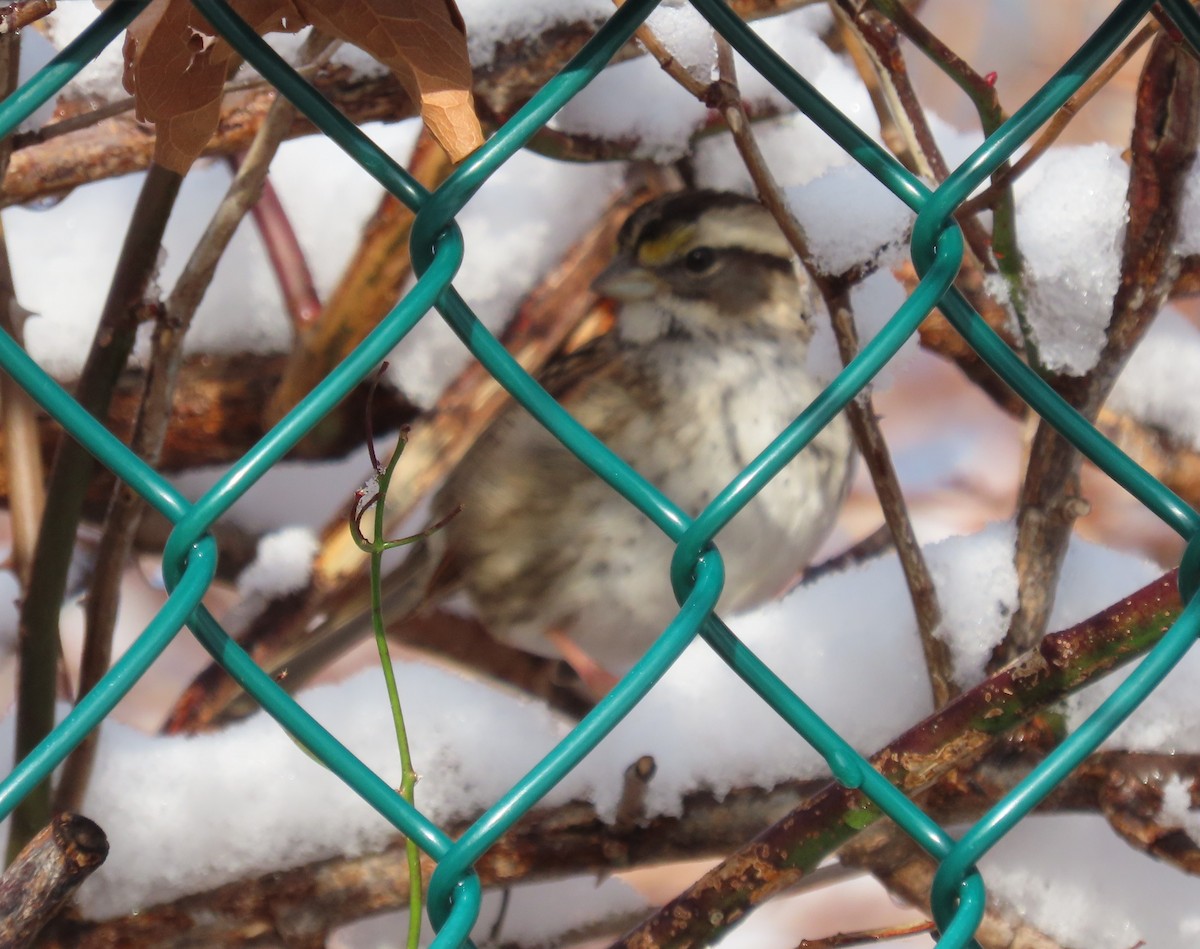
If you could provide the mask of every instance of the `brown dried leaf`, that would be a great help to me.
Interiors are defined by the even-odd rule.
[[[414,101],[420,101],[423,122],[454,162],[461,161],[484,141],[471,93],[472,73],[467,51],[464,25],[454,0],[296,0],[296,6],[316,28],[358,46],[389,67]]]
[[[436,138],[457,161],[483,142],[470,91],[471,75],[461,18],[450,0],[235,0],[234,9],[257,33],[296,32],[309,24],[367,51],[389,67],[422,108],[423,118]],[[129,28],[125,44],[124,86],[135,98],[138,117],[156,125],[156,162],[183,175],[217,128],[222,89],[236,54],[188,0],[154,0]]]
[[[128,29],[124,49],[124,88],[134,96],[138,118],[153,123],[156,129],[156,162],[183,175],[208,142],[218,123],[222,88],[234,56],[233,49],[216,35],[216,31],[188,0],[154,0]],[[239,0],[234,8],[259,34],[284,30],[285,16],[289,32],[301,29],[305,24],[287,0]]]

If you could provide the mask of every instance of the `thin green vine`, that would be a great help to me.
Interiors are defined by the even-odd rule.
[[[371,421],[373,387],[367,402],[367,443],[374,471],[374,478],[357,492],[355,509],[350,518],[350,530],[357,546],[370,556],[371,615],[376,644],[387,690],[401,764],[400,794],[410,804],[415,806],[415,788],[419,777],[413,765],[410,745],[386,635],[382,603],[383,556],[386,551],[414,543],[433,534],[458,513],[457,509],[433,525],[416,534],[393,540],[384,539],[386,497],[395,470],[407,444],[408,428],[401,430],[395,447],[386,465],[381,464],[376,453]],[[421,931],[422,909],[422,878],[419,849],[411,839],[406,839],[406,849],[409,877],[409,923],[407,949],[418,949]],[[367,538],[362,528],[363,519],[372,509],[374,513],[371,538]],[[386,367],[386,363],[375,378],[375,385]]]

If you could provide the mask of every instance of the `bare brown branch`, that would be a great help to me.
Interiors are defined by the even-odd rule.
[[[1057,390],[1087,418],[1095,419],[1126,361],[1166,300],[1179,270],[1179,258],[1173,251],[1186,175],[1195,157],[1200,120],[1194,107],[1200,92],[1200,63],[1162,34],[1152,46],[1139,86],[1128,197],[1130,211],[1121,265],[1121,277],[1104,346],[1095,367],[1082,378],[1060,376],[1052,380]],[[1054,597],[1058,575],[1075,519],[1087,509],[1079,488],[1080,457],[1076,449],[1044,421],[1035,435],[1019,503],[1016,559],[1019,581],[1019,603],[1005,644],[997,652],[996,663],[1003,662],[1036,642],[1045,628]]]
[[[884,128],[895,127],[894,139],[899,139],[898,157],[918,175],[940,182],[948,177],[950,170],[933,135],[924,109],[913,86],[900,40],[901,27],[911,32],[921,29],[928,46],[936,48],[949,61],[959,63],[973,74],[962,60],[920,25],[902,4],[876,2],[877,10],[851,0],[838,0],[836,7],[855,44],[864,52],[855,62],[869,87],[879,86],[882,109],[879,117]],[[980,223],[972,215],[958,215],[957,219],[972,254],[981,265],[991,265],[991,239]]]
[[[407,898],[408,874],[403,842],[398,836],[386,851],[353,858],[338,858],[263,875],[108,921],[59,920],[46,934],[41,946],[77,949],[105,949],[114,945],[151,945],[165,949],[189,946],[236,946],[271,937],[315,941],[334,927],[374,913],[403,907]],[[494,887],[577,874],[602,872],[711,855],[729,849],[802,799],[816,782],[794,782],[769,792],[752,788],[734,791],[720,801],[701,791],[689,797],[679,818],[658,817],[619,828],[604,823],[589,804],[575,803],[528,814],[474,866],[484,886]],[[426,860],[422,868],[427,879],[433,865]],[[464,827],[450,828],[457,835]]]
[[[284,355],[236,354],[198,354],[185,356],[171,410],[171,419],[159,466],[160,471],[173,472],[236,460],[266,432],[262,409],[280,381],[285,361]],[[299,445],[292,457],[312,459],[340,458],[363,444],[362,420],[365,409],[365,388],[359,386],[343,404],[347,425],[329,430],[321,445]],[[131,368],[122,373],[108,416],[108,425],[123,441],[131,438],[147,371],[143,368]],[[377,432],[385,433],[415,418],[416,409],[393,389],[381,389],[371,410]],[[50,461],[61,429],[38,411],[36,432],[43,460]],[[111,483],[104,474],[89,494],[90,516],[101,516]],[[0,466],[0,499],[7,503],[11,488],[8,470]],[[7,441],[0,429],[0,450],[7,451]]]
[[[875,945],[932,931],[932,923],[925,922],[904,926],[896,926],[856,932],[842,933],[818,939],[804,939],[798,944],[797,949],[839,949],[867,945]]]
[[[22,29],[31,25],[54,11],[57,6],[56,0],[16,0],[0,7],[0,34],[16,34]]]
[[[1165,755],[1133,755],[1111,754],[1106,756],[1107,777],[1099,787],[1099,807],[1116,833],[1134,848],[1158,860],[1166,862],[1191,875],[1200,875],[1200,847],[1185,828],[1171,821],[1163,814],[1164,788],[1168,780],[1182,781],[1188,791],[1190,810],[1200,804],[1200,776],[1196,772],[1194,758]]]
[[[30,840],[0,878],[0,944],[8,949],[23,949],[31,944],[87,877],[105,861],[110,847],[102,829],[87,817],[65,813],[56,815],[51,822]]]
[[[889,823],[883,823],[861,835],[840,851],[841,860],[846,864],[868,870],[885,885],[889,892],[930,916],[929,894],[937,864],[908,836]],[[1065,949],[1061,944],[1018,917],[1016,913],[992,899],[974,936],[983,949]]]
[[[28,202],[39,197],[65,192],[85,183],[146,169],[153,153],[153,135],[125,113],[70,134],[18,149],[3,185],[3,204]],[[539,34],[520,37],[497,44],[491,60],[475,70],[474,98],[481,122],[494,128],[510,116],[560,70],[595,31],[595,24],[586,20],[554,24]],[[412,102],[394,76],[364,79],[345,67],[327,67],[314,76],[314,85],[354,122],[396,121],[417,115]],[[223,103],[218,128],[203,154],[220,157],[246,149],[274,98],[274,90],[257,88],[228,95]],[[812,0],[737,0],[729,5],[746,19],[777,15]],[[300,118],[287,133],[291,137],[312,133],[313,126]],[[637,54],[631,47],[622,58]]]

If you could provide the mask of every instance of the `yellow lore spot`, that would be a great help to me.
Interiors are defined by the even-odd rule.
[[[640,242],[637,249],[638,262],[645,267],[656,267],[680,256],[684,248],[690,244],[696,232],[696,227],[679,227],[660,238]]]

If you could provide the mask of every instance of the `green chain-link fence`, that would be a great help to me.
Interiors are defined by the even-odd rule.
[[[984,910],[985,888],[973,865],[1041,801],[1137,707],[1189,648],[1200,627],[1200,608],[1194,601],[1113,696],[958,841],[922,812],[827,725],[714,616],[724,572],[718,555],[705,553],[709,540],[847,404],[891,358],[936,305],[992,369],[1037,412],[1188,543],[1179,578],[1186,601],[1198,583],[1200,516],[1106,439],[1021,362],[953,287],[964,244],[952,217],[956,209],[1070,97],[1135,28],[1153,0],[1125,0],[1060,71],[933,191],[851,123],[748,29],[721,0],[693,0],[693,5],[748,61],[917,214],[911,253],[921,281],[889,322],[813,404],[693,521],[580,427],[525,373],[477,320],[452,285],[465,249],[454,217],[480,186],[604,67],[656,5],[656,0],[631,0],[615,12],[570,64],[432,193],[423,188],[302,79],[220,0],[195,0],[197,6],[238,51],[391,193],[417,213],[411,244],[418,281],[373,333],[297,407],[200,499],[191,504],[73,401],[8,335],[0,334],[2,366],[91,453],[175,525],[163,559],[170,598],[103,680],[0,785],[0,813],[7,815],[109,712],[186,627],[284,728],[437,862],[427,904],[440,947],[464,945],[478,913],[481,891],[472,867],[490,846],[576,765],[634,706],[695,637],[700,636],[782,717],[826,758],[838,782],[858,789],[938,861],[932,901],[941,947],[969,947]],[[681,605],[676,618],[630,674],[543,760],[455,841],[407,803],[304,711],[234,643],[200,602],[214,577],[217,550],[208,529],[389,353],[408,331],[434,309],[506,389],[590,466],[677,543],[671,579]],[[0,106],[0,135],[8,135],[124,29],[145,3],[113,3],[87,31]],[[1193,49],[1200,49],[1200,16],[1183,0],[1162,0],[1161,8]]]

